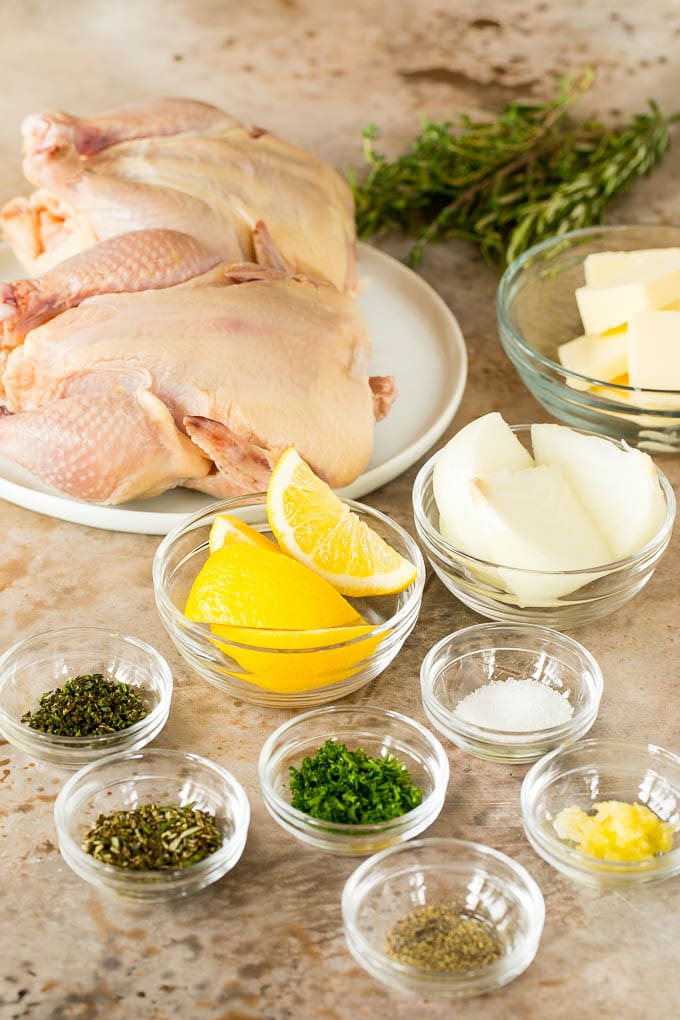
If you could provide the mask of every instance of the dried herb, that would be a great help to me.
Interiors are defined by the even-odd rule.
[[[213,815],[198,809],[191,803],[184,806],[147,804],[130,811],[117,811],[107,815],[99,815],[95,824],[85,835],[81,848],[100,862],[134,870],[150,870],[183,868],[202,860],[220,848],[224,840]]]
[[[299,770],[290,766],[291,805],[295,808],[315,818],[336,823],[370,824],[396,818],[415,808],[422,800],[422,790],[413,785],[409,772],[405,765],[392,756],[372,758],[361,749],[348,750],[345,744],[330,739],[311,757],[305,757]]]
[[[91,736],[116,732],[126,728],[141,720],[148,714],[139,689],[128,684],[111,680],[99,673],[88,675],[80,675],[66,681],[63,686],[42,695],[35,711],[27,711],[22,717],[22,722],[41,732],[64,736]]]
[[[355,197],[357,226],[361,237],[394,229],[416,233],[416,242],[410,254],[411,265],[418,265],[428,242],[455,237],[475,242],[488,262],[505,264],[538,241],[574,229],[601,223],[606,206],[639,176],[650,173],[669,146],[669,125],[680,116],[666,117],[652,100],[647,110],[622,127],[610,128],[595,120],[573,121],[570,109],[594,80],[591,70],[558,80],[555,97],[547,102],[517,101],[508,104],[497,117],[475,118],[464,114],[455,121],[423,121],[421,133],[405,154],[390,162],[373,147],[379,133],[374,124],[363,129],[364,156],[370,170],[361,184],[353,170],[347,172]]]
[[[429,904],[416,908],[397,921],[386,934],[385,953],[396,962],[430,971],[465,971],[478,969],[494,962],[501,957],[501,944],[489,924],[471,915],[447,905]]]

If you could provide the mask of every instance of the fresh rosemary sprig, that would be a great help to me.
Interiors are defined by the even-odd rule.
[[[418,265],[428,242],[454,237],[476,242],[487,262],[505,264],[539,240],[601,222],[606,206],[636,179],[652,170],[669,146],[669,125],[680,116],[666,117],[653,101],[626,126],[611,129],[594,120],[573,121],[570,109],[593,81],[592,71],[585,71],[576,76],[559,79],[555,97],[547,102],[516,101],[506,106],[496,118],[476,119],[463,113],[456,122],[423,121],[421,133],[406,153],[391,162],[374,149],[379,130],[373,124],[363,130],[364,156],[369,169],[362,183],[351,168],[347,174],[355,196],[357,229],[361,237],[394,229],[416,233],[416,242],[410,254],[411,265]]]

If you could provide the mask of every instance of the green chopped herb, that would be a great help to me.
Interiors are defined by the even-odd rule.
[[[374,124],[363,129],[364,155],[369,170],[362,182],[351,168],[347,175],[354,192],[357,227],[361,237],[394,229],[414,233],[417,239],[410,257],[411,265],[418,265],[428,242],[457,237],[478,244],[486,261],[503,265],[540,240],[601,222],[606,206],[642,175],[649,174],[669,146],[669,127],[680,115],[667,116],[650,100],[646,111],[620,127],[610,128],[595,120],[573,121],[570,109],[594,81],[590,69],[558,80],[556,96],[548,101],[516,101],[507,105],[499,115],[477,118],[462,114],[456,121],[435,122],[424,119],[421,132],[407,152],[390,162],[373,147],[379,133]]]
[[[35,730],[62,736],[91,736],[117,732],[130,726],[144,718],[148,713],[139,688],[105,678],[101,672],[89,675],[80,675],[66,681],[63,686],[42,695],[35,711],[27,711],[20,720]]]
[[[203,859],[222,847],[223,838],[213,815],[197,808],[191,803],[184,806],[147,804],[130,811],[118,811],[105,815],[100,813],[94,826],[86,833],[82,845],[84,851],[103,863],[134,870],[182,869]]]
[[[465,912],[445,904],[429,904],[417,907],[396,922],[387,933],[385,944],[385,954],[398,963],[430,971],[462,971],[475,970],[495,962],[501,955],[501,947],[497,937],[489,924]]]
[[[414,786],[406,766],[391,755],[375,758],[370,757],[360,748],[351,751],[342,743],[330,739],[311,757],[305,757],[299,770],[290,765],[290,787],[293,807],[315,818],[336,823],[370,824],[396,818],[415,808],[422,800],[422,790]]]

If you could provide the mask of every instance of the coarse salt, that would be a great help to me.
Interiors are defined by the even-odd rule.
[[[455,715],[466,723],[502,732],[532,732],[550,728],[564,723],[573,717],[574,708],[565,696],[556,689],[537,680],[508,678],[504,680],[490,682],[470,693],[455,705]]]

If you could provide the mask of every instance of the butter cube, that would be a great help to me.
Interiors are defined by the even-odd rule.
[[[627,372],[628,354],[628,340],[626,328],[623,327],[607,334],[585,335],[562,344],[558,348],[558,356],[561,363],[568,370],[593,379],[610,382]],[[584,380],[569,376],[566,381],[568,385],[574,389],[585,390],[589,389],[589,383]]]
[[[654,259],[633,264],[600,286],[587,285],[576,289],[575,296],[586,334],[601,333],[630,321],[635,314],[648,310],[660,309],[674,301],[680,299],[680,264],[671,259],[663,260]]]
[[[586,286],[599,286],[608,282],[621,273],[639,266],[659,265],[663,267],[674,261],[680,267],[680,248],[672,248],[668,248],[594,253],[587,256],[584,261],[584,270]]]
[[[680,311],[661,310],[659,311],[644,311],[630,320],[628,331],[628,354],[630,385],[642,389],[680,390]]]

